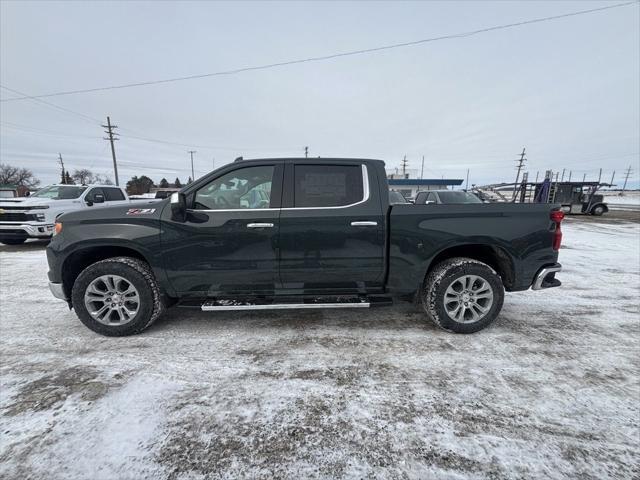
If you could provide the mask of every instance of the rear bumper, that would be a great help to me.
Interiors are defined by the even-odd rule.
[[[49,282],[49,286],[50,290],[54,297],[63,300],[68,301],[68,300],[65,295],[62,283],[59,283]]]
[[[559,263],[541,268],[535,276],[533,283],[531,287],[532,290],[541,290],[543,289],[557,287],[561,285],[561,282],[555,278],[555,274],[561,271],[562,267]]]
[[[11,238],[47,238],[51,237],[54,231],[54,224],[38,223],[34,224],[20,223],[14,223],[4,222],[0,224],[0,237]]]

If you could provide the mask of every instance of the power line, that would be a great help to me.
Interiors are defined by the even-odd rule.
[[[100,124],[101,121],[92,117],[88,116],[84,114],[49,102],[33,96],[30,96],[25,93],[5,86],[0,84],[0,87],[10,92],[18,94],[23,95],[23,97],[19,97],[15,99],[29,99],[43,105],[51,107],[61,111],[75,115],[83,118],[93,123]]]
[[[269,69],[303,63],[324,61],[344,57],[359,55],[412,46],[449,39],[462,38],[493,31],[511,28],[570,17],[638,4],[638,0],[562,14],[489,27],[471,31],[446,35],[413,41],[325,55],[254,66],[243,67],[235,69],[202,74],[184,76],[165,79],[123,84],[101,87],[72,90],[32,96],[24,95],[17,98],[2,99],[1,102],[9,102],[27,99],[35,99],[58,96],[86,93],[161,84],[226,75],[232,75],[244,72]]]
[[[276,151],[289,150],[294,150],[290,147],[265,147],[261,148],[255,147],[243,147],[204,145],[189,144],[169,141],[135,135],[120,135],[121,137],[162,144],[186,147],[192,147],[205,149],[237,151],[257,151],[272,150]],[[28,96],[27,98],[44,106],[48,106],[55,109],[78,116],[93,123],[101,124],[100,120],[94,118],[79,112],[65,108],[47,101],[34,97]],[[27,95],[27,94],[2,85],[0,87],[9,91],[20,94]],[[128,129],[120,128],[126,132],[138,133]],[[30,128],[34,130],[39,130],[33,127],[19,126],[23,128]],[[87,138],[99,138],[97,137],[91,137],[87,136]],[[1,122],[9,124],[11,122]]]

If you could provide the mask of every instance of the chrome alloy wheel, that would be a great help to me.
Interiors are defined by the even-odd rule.
[[[85,292],[84,299],[84,303],[88,312],[94,319],[103,324],[111,326],[115,326],[127,324],[135,317],[139,310],[140,306],[140,299],[139,292],[129,280],[117,275],[103,275],[93,280],[88,286]]]
[[[492,307],[494,294],[491,286],[484,278],[474,275],[465,275],[456,279],[450,284],[445,293],[444,300],[444,305],[447,315],[453,320],[460,323],[473,323],[478,321],[485,317]]]

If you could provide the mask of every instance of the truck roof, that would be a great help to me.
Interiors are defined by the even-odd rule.
[[[71,187],[102,187],[117,188],[121,189],[124,188],[117,185],[97,184],[61,184],[57,183],[55,184],[46,185],[48,186]]]
[[[262,158],[256,158],[246,159],[242,157],[237,157],[234,162],[257,161],[284,161],[307,162],[311,163],[320,161],[325,162],[380,162],[384,163],[384,160],[365,158],[355,158],[333,157],[284,157]]]

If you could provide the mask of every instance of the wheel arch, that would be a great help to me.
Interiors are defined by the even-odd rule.
[[[515,284],[515,263],[511,255],[503,248],[499,246],[488,244],[464,244],[445,248],[436,254],[430,262],[425,272],[423,282],[436,265],[447,259],[457,257],[465,257],[480,261],[487,264],[496,271],[501,278],[505,289],[508,290]]]
[[[136,258],[150,264],[147,258],[139,251],[131,247],[119,246],[87,246],[87,247],[77,250],[67,256],[62,265],[62,279],[63,289],[67,298],[71,298],[71,292],[76,279],[83,270],[90,265],[104,259],[123,256]]]

